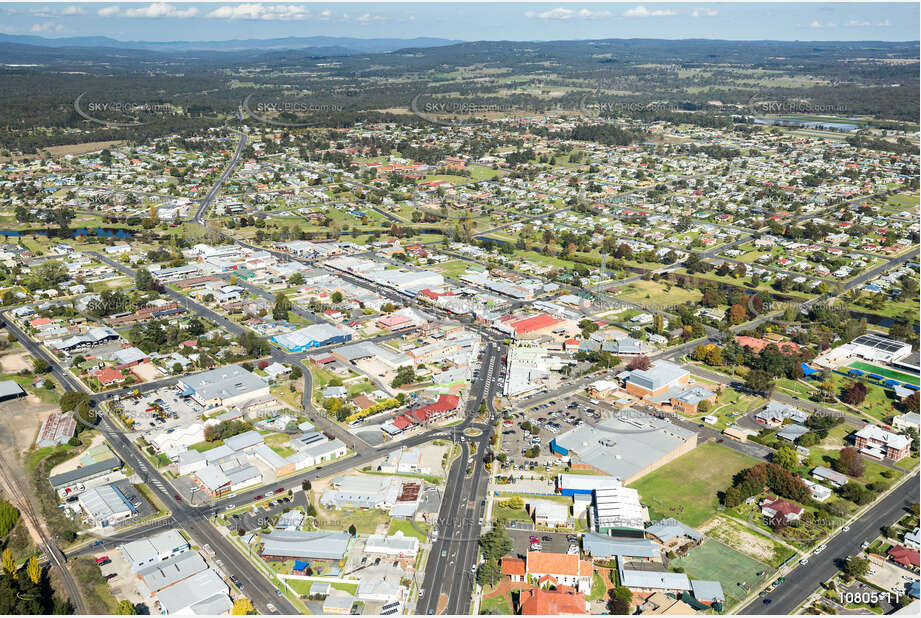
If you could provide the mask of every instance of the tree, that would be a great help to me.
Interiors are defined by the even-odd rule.
[[[118,603],[115,611],[116,615],[137,615],[137,609],[134,603],[129,600],[122,600],[118,602]],[[236,601],[234,604],[234,609],[236,609]]]
[[[743,304],[737,303],[732,305],[728,311],[728,319],[731,325],[740,324],[747,320],[747,311]]]
[[[863,476],[865,469],[865,463],[856,450],[852,447],[844,447],[839,451],[839,455],[833,465],[834,469],[839,472],[858,478]]]
[[[33,358],[33,369],[36,374],[43,374],[48,373],[51,369],[51,365],[44,359],[39,357]]]
[[[275,297],[275,303],[273,309],[273,319],[286,321],[288,318],[288,314],[291,308],[291,304],[284,292],[278,292]]]
[[[348,529],[348,531],[349,535],[354,537],[357,533],[357,529],[355,525],[351,524]]]
[[[150,272],[145,268],[141,268],[136,271],[135,280],[137,289],[144,291],[150,290],[154,282],[154,279]]]
[[[65,391],[61,396],[59,403],[61,410],[65,412],[81,408],[87,404],[90,400],[89,394],[83,392],[71,391]]]
[[[481,537],[479,542],[485,559],[498,561],[513,549],[513,543],[506,530],[504,525],[497,525]]]
[[[867,392],[867,386],[861,381],[857,380],[850,383],[844,390],[842,397],[843,401],[851,405],[858,406],[864,402]]]
[[[330,298],[333,303],[336,304],[341,303],[343,299],[343,295],[340,291],[336,290],[338,291],[334,291]]]
[[[32,555],[27,562],[26,571],[30,581],[34,584],[38,585],[41,581],[42,575],[42,569],[36,556]]]
[[[305,281],[303,274],[299,273],[295,273],[289,278],[288,283],[293,286],[304,285]]]
[[[8,577],[15,579],[17,578],[17,565],[10,548],[5,548],[0,556],[0,560],[2,560],[2,569],[4,574]]]
[[[758,393],[765,394],[773,388],[773,381],[771,377],[767,372],[757,369],[751,369],[745,379],[745,386],[753,392]]]
[[[703,414],[707,414],[711,408],[711,404],[709,400],[701,400],[698,404],[697,409],[698,413]]]
[[[18,523],[20,516],[18,509],[8,502],[0,498],[0,537],[6,537]]]
[[[650,365],[649,358],[645,356],[639,356],[632,358],[628,365],[628,369],[633,370],[648,370]]]
[[[632,602],[632,593],[629,588],[621,585],[614,588],[609,591],[609,608],[612,614],[617,615],[626,615],[630,613]]]
[[[792,471],[799,463],[799,458],[795,450],[788,446],[783,446],[773,452],[772,457],[773,462],[783,467],[784,469]]]
[[[246,615],[255,614],[255,609],[249,599],[244,597],[241,597],[234,601],[232,609],[232,615]]]
[[[707,352],[705,361],[708,365],[717,367],[723,365],[722,357],[722,353],[720,348],[714,345],[710,347],[710,348]]]
[[[856,555],[851,555],[844,562],[844,572],[853,577],[864,577],[869,573],[870,567],[870,560]]]
[[[502,573],[498,560],[492,559],[484,562],[480,565],[477,574],[477,582],[482,586],[492,586],[499,582],[502,578]]]

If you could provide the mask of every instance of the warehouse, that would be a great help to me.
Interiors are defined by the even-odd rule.
[[[624,487],[595,490],[592,512],[592,522],[595,530],[601,534],[643,537],[645,524],[648,519],[647,511],[640,503],[637,490]]]
[[[217,572],[212,569],[207,569],[158,592],[157,599],[163,613],[169,615],[186,615],[190,614],[201,615],[218,615],[230,612],[233,605],[229,595],[229,587]]]
[[[89,519],[97,526],[104,528],[129,519],[137,513],[136,509],[119,489],[113,485],[102,485],[97,487],[90,488],[79,496],[79,502],[80,506]]]
[[[132,573],[137,573],[144,568],[162,562],[189,550],[189,542],[176,530],[172,529],[143,539],[126,543],[120,547],[122,554],[129,566]]]
[[[121,468],[122,462],[117,458],[111,458],[95,463],[79,467],[71,471],[49,477],[49,482],[53,488],[57,491],[66,493],[69,489],[106,475]]]
[[[0,402],[3,402],[20,398],[26,396],[26,393],[19,384],[11,380],[6,381],[0,381]]]
[[[582,425],[555,437],[550,444],[551,451],[564,459],[568,458],[573,469],[593,470],[616,478],[628,484],[696,447],[698,434],[666,421],[629,408],[594,425]]]
[[[308,349],[340,343],[346,343],[352,339],[352,331],[327,324],[314,324],[290,333],[273,336],[269,340],[291,353],[300,352]]]
[[[201,555],[197,552],[185,552],[166,560],[143,568],[136,573],[139,580],[137,587],[142,596],[148,596],[156,593],[207,569],[207,565]]]
[[[348,551],[351,537],[346,531],[321,531],[317,532],[299,531],[274,531],[262,537],[262,549],[260,553],[265,560],[283,562],[289,560],[321,560],[336,563],[344,559]]]
[[[911,354],[911,344],[875,335],[868,334],[859,336],[851,342],[840,348],[840,350],[847,350],[853,355],[872,361],[890,363],[903,359]]]
[[[600,489],[613,488],[617,488],[622,486],[621,482],[615,478],[611,477],[580,474],[560,474],[557,478],[557,487],[561,495],[566,496],[574,496],[580,494],[591,496],[595,490]]]
[[[258,376],[237,365],[231,365],[184,377],[176,383],[183,396],[189,397],[196,403],[206,409],[237,406],[251,400],[270,396],[269,385]]]

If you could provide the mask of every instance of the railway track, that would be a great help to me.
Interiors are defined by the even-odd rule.
[[[23,488],[21,482],[12,474],[4,456],[0,452],[0,480],[10,495],[11,500],[31,527],[40,537],[40,546],[46,557],[48,564],[58,568],[61,574],[61,578],[67,590],[68,597],[76,614],[87,614],[86,606],[76,581],[66,565],[66,557],[54,541],[49,537],[44,528],[41,516],[36,513],[36,508],[31,498],[31,492]]]

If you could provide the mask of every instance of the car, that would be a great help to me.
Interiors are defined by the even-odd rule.
[[[804,558],[800,560],[799,563],[801,566],[806,566],[808,563],[808,559],[806,558]]]
[[[477,568],[477,565],[475,564],[471,566],[470,573],[475,573]]]
[[[542,535],[542,541],[547,542],[553,541],[551,540],[553,539],[549,536],[544,535],[543,537]]]
[[[257,501],[262,499],[263,497],[263,495],[257,495],[255,498]]]
[[[178,502],[182,502],[182,499],[180,495],[179,494],[175,494],[177,495],[174,495],[174,499]]]
[[[848,532],[850,530],[850,526],[848,525],[847,525],[842,528],[843,533],[844,532]]]
[[[273,492],[276,494],[281,493],[285,491],[284,488],[278,488]]]
[[[720,438],[716,440],[716,443],[723,443],[724,441],[724,439]]]
[[[446,557],[447,553],[446,550],[442,550],[441,555],[442,558]]]
[[[109,557],[110,556],[105,555],[103,556],[97,557],[95,560],[97,564],[100,564],[104,562],[109,562],[111,561]]]
[[[703,424],[698,424],[699,429],[700,428],[704,428],[706,426]]]
[[[105,578],[107,581],[115,578],[118,577],[118,573],[110,573],[106,575]]]
[[[429,609],[427,613],[427,615],[433,615],[435,611],[434,609]]]
[[[529,538],[529,539],[531,542],[535,542],[539,541],[539,538],[535,536],[531,535]]]
[[[763,604],[766,605],[768,605],[772,603],[772,600],[767,598],[763,600]]]
[[[267,603],[266,606],[269,612],[275,613],[277,610],[275,606],[271,603]]]

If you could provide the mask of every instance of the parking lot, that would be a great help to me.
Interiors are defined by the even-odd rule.
[[[564,398],[552,400],[513,413],[504,419],[501,430],[503,450],[510,456],[505,470],[511,470],[547,468],[558,463],[556,459],[550,452],[549,442],[557,435],[587,422],[594,423],[602,418],[601,405],[579,395],[575,396],[570,395]],[[527,458],[525,452],[533,446],[540,446],[540,452],[537,458]],[[520,427],[525,423],[529,423],[531,427],[528,431]]]
[[[200,422],[201,410],[188,400],[180,397],[175,387],[165,387],[154,391],[143,394],[138,397],[123,397],[118,403],[124,410],[126,415],[135,421],[135,431],[146,434],[153,434],[179,427],[185,427],[194,422]],[[157,412],[157,406],[161,409],[162,413]]]
[[[241,530],[247,532],[261,528],[265,524],[286,511],[298,507],[307,507],[305,495],[303,491],[296,491],[290,497],[285,493],[280,494],[270,501],[249,509],[226,517],[230,530]],[[270,502],[279,501],[273,506]],[[237,507],[227,507],[232,509]]]
[[[907,588],[911,582],[920,578],[916,575],[912,575],[909,571],[891,562],[884,560],[880,560],[871,558],[870,572],[866,577],[867,581],[888,591],[902,595],[906,594]]]
[[[565,554],[569,552],[571,546],[579,547],[578,535],[571,532],[558,532],[532,531],[508,529],[508,533],[513,542],[513,547],[509,554],[525,557],[532,546],[531,537],[538,538],[540,547],[539,551],[551,553],[560,553]],[[574,543],[568,539],[576,539]]]

